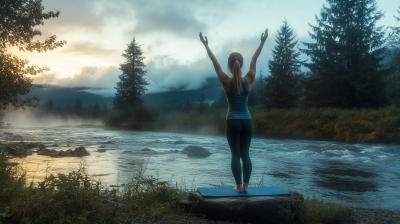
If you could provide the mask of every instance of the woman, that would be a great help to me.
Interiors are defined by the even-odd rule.
[[[252,168],[252,164],[249,155],[249,150],[251,139],[253,132],[253,126],[250,114],[247,107],[248,97],[252,85],[255,79],[256,67],[256,61],[268,36],[268,29],[266,29],[264,33],[261,34],[261,43],[251,59],[250,68],[243,79],[241,69],[243,65],[243,58],[241,54],[236,52],[231,53],[228,58],[228,69],[232,75],[232,78],[228,77],[222,70],[218,62],[208,46],[208,41],[206,35],[204,40],[201,31],[199,35],[200,40],[204,45],[210,58],[212,61],[219,80],[221,83],[228,101],[228,110],[226,118],[226,132],[227,138],[232,154],[231,167],[237,186],[233,189],[239,193],[244,192],[248,192],[248,186]],[[242,188],[241,179],[241,169],[240,158],[242,158],[243,164],[243,174],[244,182]]]

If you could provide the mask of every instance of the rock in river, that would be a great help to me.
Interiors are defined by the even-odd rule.
[[[106,149],[104,148],[100,149],[98,149],[97,152],[106,152]]]
[[[87,150],[82,146],[81,146],[77,148],[71,152],[72,155],[78,157],[90,155],[89,151],[88,153]]]
[[[206,149],[202,147],[198,146],[188,146],[182,150],[181,153],[186,154],[188,154],[189,157],[207,157],[212,154]]]
[[[175,141],[174,144],[187,144],[183,141]]]
[[[151,149],[147,148],[145,148],[140,151],[151,151]]]

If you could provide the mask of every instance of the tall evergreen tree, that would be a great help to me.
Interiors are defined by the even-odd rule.
[[[384,43],[383,35],[384,36],[383,26],[376,27],[376,22],[383,17],[382,10],[378,11],[375,0],[327,0],[330,7],[323,6],[321,13],[321,19],[316,16],[317,26],[309,24],[313,32],[309,34],[317,43],[309,43],[301,42],[308,48],[300,50],[311,58],[311,62],[303,64],[310,69],[310,75],[304,83],[305,95],[302,102],[305,107],[333,107],[346,108],[377,107],[384,106],[387,99],[384,89],[388,69],[380,63],[383,59],[383,54],[387,49],[381,45]]]
[[[82,115],[83,111],[83,109],[80,99],[78,98],[76,102],[77,103],[75,103],[73,108],[75,113],[78,115]]]
[[[258,80],[253,85],[251,88],[251,90],[248,99],[248,106],[254,106],[258,104],[263,103],[262,101],[263,97],[261,95],[263,91],[263,77],[261,68],[260,70],[260,75],[258,76]]]
[[[91,107],[91,116],[95,118],[96,118],[100,117],[101,113],[100,105],[96,102],[96,103],[93,107],[92,109]]]
[[[115,109],[129,108],[133,108],[138,105],[143,103],[142,95],[146,89],[145,86],[149,84],[143,77],[147,71],[143,70],[145,66],[143,62],[144,56],[142,56],[143,53],[134,37],[133,39],[128,45],[128,47],[122,55],[126,60],[124,64],[120,64],[120,69],[123,73],[119,76],[120,80],[115,88],[117,91],[113,100],[113,104]]]
[[[222,91],[221,89],[220,96],[212,103],[211,107],[212,109],[216,109],[227,108],[228,107],[227,102],[226,95],[223,89]],[[250,97],[249,95],[249,99],[250,101]]]
[[[396,50],[392,51],[393,55],[392,59],[390,63],[390,71],[387,82],[387,91],[389,99],[388,105],[394,104],[398,107],[400,107],[400,27],[389,27],[393,30],[392,31],[389,35],[388,42],[388,46],[395,49]],[[399,23],[400,21],[400,17],[393,16]],[[396,11],[400,14],[400,10]]]
[[[198,101],[199,102],[198,106],[198,110],[200,114],[203,114],[205,112],[206,108],[206,102],[205,104],[206,99],[204,97],[202,92],[200,98]]]
[[[185,106],[185,112],[189,112],[191,109],[191,105],[189,99],[187,99]]]
[[[390,47],[394,47],[398,52],[400,49],[400,26],[398,27],[389,27],[392,31],[388,36],[387,40],[389,48]],[[392,16],[394,17],[396,21],[400,22],[400,17]],[[400,14],[400,7],[399,5],[399,10],[397,10],[398,14]],[[396,53],[398,53],[397,51]]]
[[[295,37],[292,29],[285,18],[281,27],[275,40],[276,44],[277,44],[272,51],[273,60],[269,60],[268,66],[270,70],[271,75],[265,78],[266,83],[265,88],[265,105],[268,109],[275,108],[281,109],[295,107],[300,96],[300,89],[299,80],[301,79],[300,64],[299,58],[300,52],[298,52],[294,49],[298,42],[299,41],[294,41]]]

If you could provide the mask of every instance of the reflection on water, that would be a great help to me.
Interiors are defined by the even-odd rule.
[[[6,130],[20,137],[13,140],[11,136],[0,135],[0,141],[4,142],[13,141],[36,141],[44,143],[48,149],[63,150],[84,146],[91,155],[81,158],[72,157],[68,158],[54,158],[35,154],[22,159],[12,159],[27,170],[28,181],[35,177],[35,182],[44,178],[46,170],[50,173],[66,173],[78,169],[80,162],[84,159],[88,165],[87,172],[108,185],[122,183],[131,178],[139,163],[149,161],[145,175],[152,175],[157,178],[158,172],[160,181],[171,181],[181,186],[185,182],[187,188],[211,187],[222,182],[233,187],[235,183],[230,167],[231,153],[226,138],[219,136],[206,136],[170,133],[102,130],[98,128],[58,128],[17,128]],[[400,208],[400,194],[398,182],[400,176],[399,161],[399,146],[378,144],[350,144],[322,141],[290,140],[280,140],[253,138],[250,150],[250,156],[253,166],[250,184],[256,185],[264,177],[264,186],[276,186],[288,191],[297,191],[311,197],[314,189],[316,195],[339,203],[340,199],[356,206],[359,198],[363,207],[376,208],[380,202],[382,208],[394,210]],[[202,146],[212,153],[208,158],[193,158],[179,152],[188,145]],[[174,144],[175,141],[183,141],[187,144]],[[106,152],[97,152],[98,149],[106,149]],[[147,147],[152,151],[140,151]],[[56,143],[61,147],[50,147]]]

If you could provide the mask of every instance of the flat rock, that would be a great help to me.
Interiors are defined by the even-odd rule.
[[[181,153],[186,154],[188,154],[189,157],[207,157],[212,154],[206,149],[202,147],[198,146],[186,146],[181,152]]]
[[[290,223],[288,219],[288,206],[290,205],[291,214],[294,214],[293,219],[297,224],[303,217],[305,215],[300,213],[300,205],[304,200],[303,196],[296,191],[287,191],[292,195],[262,196],[238,197],[204,197],[197,191],[191,191],[187,197],[180,199],[179,206],[184,208],[185,211],[199,213],[204,215],[208,218],[214,220],[228,220],[234,222],[238,221],[257,224],[259,223],[268,224],[282,223],[283,224]]]

